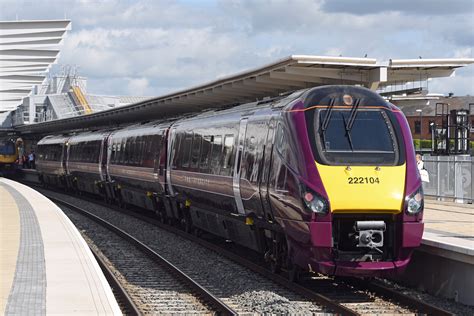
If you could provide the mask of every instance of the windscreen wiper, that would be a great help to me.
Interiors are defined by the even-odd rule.
[[[354,148],[351,135],[350,130],[348,127],[348,122],[346,122],[346,119],[344,115],[344,112],[341,111],[341,115],[343,120],[346,132],[346,136],[348,139],[349,144],[352,152],[353,150],[354,152]]]
[[[348,123],[346,127],[346,131],[350,131],[352,128],[354,122],[357,115],[357,111],[360,104],[360,99],[357,99],[353,106],[352,106]]]
[[[326,140],[325,133],[329,124],[330,119],[335,102],[335,98],[331,98],[329,102],[328,107],[326,111],[326,115],[322,123],[320,131],[322,134],[324,146],[325,149],[326,147]]]
[[[357,114],[357,110],[360,104],[360,99],[357,99],[351,109],[350,115],[347,124],[344,115],[343,116],[343,120],[345,125],[346,133],[350,146],[352,151],[354,151],[353,143],[352,140],[351,133],[350,133],[356,118]]]

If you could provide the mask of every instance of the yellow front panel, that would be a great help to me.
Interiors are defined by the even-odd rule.
[[[401,212],[403,206],[406,165],[396,166],[382,166],[378,168],[374,166],[329,166],[316,163],[319,172],[329,198],[332,212],[341,213],[358,212],[365,211],[385,213],[389,212],[393,213],[397,213]]]
[[[0,155],[0,163],[10,163],[10,164],[15,162],[17,159],[17,157],[12,155]]]

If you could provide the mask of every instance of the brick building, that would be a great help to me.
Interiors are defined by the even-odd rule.
[[[440,127],[442,120],[442,116],[436,116],[436,104],[443,103],[448,104],[447,108],[448,112],[452,110],[468,110],[471,106],[471,110],[469,120],[471,127],[470,139],[474,141],[474,96],[451,97],[437,96],[419,96],[415,97],[394,98],[391,102],[401,108],[407,118],[414,139],[431,139],[431,123],[435,123]],[[438,111],[439,113],[441,110],[440,105]]]

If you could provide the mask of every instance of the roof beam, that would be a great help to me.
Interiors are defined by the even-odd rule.
[[[287,80],[294,81],[298,81],[314,83],[318,83],[320,84],[325,82],[322,78],[313,76],[303,75],[299,75],[285,72],[275,71],[274,72],[270,72],[270,76],[271,78]]]
[[[271,88],[265,87],[261,87],[254,85],[253,86],[247,85],[243,85],[245,84],[241,81],[237,82],[233,82],[231,86],[241,90],[254,92],[258,94],[264,94],[275,91],[276,90]]]
[[[223,85],[219,87],[213,89],[213,91],[218,91],[222,90],[223,91],[227,94],[229,95],[244,96],[248,96],[246,95],[253,97],[260,95],[260,93],[239,88],[235,87],[231,84],[226,84],[228,85]]]
[[[307,87],[306,83],[295,81],[285,80],[281,79],[271,78],[269,74],[262,76],[256,77],[256,81],[259,82],[264,83],[268,83],[272,84],[273,83],[285,85],[290,88],[290,87],[305,88]]]
[[[356,69],[352,69],[348,70],[335,68],[335,69],[308,67],[286,67],[285,72],[292,74],[325,78],[334,79],[338,79],[344,81],[366,82],[368,81],[368,70]]]
[[[273,89],[281,92],[282,91],[286,91],[287,89],[287,85],[277,84],[273,84],[258,82],[256,81],[255,76],[254,78],[248,79],[244,79],[242,82],[243,85],[254,86],[265,88]]]

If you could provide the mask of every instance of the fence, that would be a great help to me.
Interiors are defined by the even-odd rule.
[[[428,171],[430,178],[430,182],[423,185],[425,195],[441,198],[453,199],[457,202],[466,203],[472,203],[474,195],[474,187],[472,184],[474,168],[473,167],[473,156],[433,156],[425,155],[423,158],[425,167]]]

